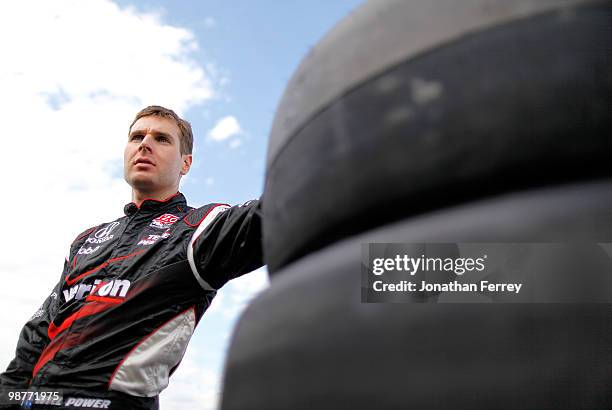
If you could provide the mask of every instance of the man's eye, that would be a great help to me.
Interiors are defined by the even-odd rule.
[[[163,142],[169,142],[169,139],[163,136],[159,136],[161,137],[158,137],[158,141]]]
[[[142,135],[133,135],[130,137],[130,141],[135,141],[140,140],[142,139]]]

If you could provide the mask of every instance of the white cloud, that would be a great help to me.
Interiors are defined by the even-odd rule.
[[[234,139],[229,143],[229,147],[232,149],[234,149],[238,148],[242,145],[242,141],[239,139]]]
[[[269,286],[269,280],[266,266],[247,274],[232,280],[220,290],[215,300],[208,313],[216,313],[221,315],[231,322],[234,322],[242,311],[253,298],[263,290]]]
[[[160,408],[165,409],[192,409],[213,410],[217,409],[220,396],[220,391],[221,377],[220,373],[204,367],[196,360],[189,357],[198,357],[191,344],[188,349],[189,353],[181,363],[179,367],[172,376],[170,386],[160,394]],[[172,388],[172,386],[178,386],[178,388]]]
[[[209,138],[215,141],[222,141],[226,140],[231,137],[242,133],[241,127],[237,120],[234,116],[226,116],[219,120],[214,127],[210,130],[208,134]]]
[[[0,237],[0,248],[5,256],[0,262],[3,285],[0,289],[0,331],[5,335],[0,342],[0,371],[4,370],[13,356],[19,329],[34,312],[59,278],[65,253],[73,238],[89,226],[117,218],[130,197],[130,191],[122,176],[122,155],[128,127],[134,114],[145,105],[162,104],[180,113],[213,97],[214,91],[209,78],[193,56],[198,46],[193,34],[186,29],[165,24],[158,15],[142,13],[133,8],[121,9],[109,0],[57,1],[20,1],[4,5],[0,14],[0,109],[3,113],[3,157],[0,163],[0,173],[4,196],[0,203],[4,232]]]

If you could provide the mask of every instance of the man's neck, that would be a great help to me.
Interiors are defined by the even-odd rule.
[[[159,201],[163,201],[174,195],[178,192],[178,188],[174,188],[166,190],[157,192],[145,192],[139,191],[132,189],[132,200],[139,208],[143,201],[147,199],[151,199]]]

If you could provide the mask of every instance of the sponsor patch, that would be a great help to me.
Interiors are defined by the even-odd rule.
[[[115,221],[105,226],[94,233],[92,237],[87,237],[86,243],[96,244],[100,244],[112,239],[115,235],[111,232],[120,225],[120,222]]]
[[[91,247],[86,247],[82,246],[78,251],[78,254],[81,255],[88,255],[93,253],[97,251],[100,247],[101,246]]]
[[[108,409],[112,402],[110,400],[94,398],[78,397],[69,397],[65,399],[64,406],[68,407],[83,408],[97,408]]]
[[[31,320],[30,321],[38,318],[42,316],[45,312],[45,310],[41,308],[35,312],[29,320]]]
[[[156,243],[159,239],[164,239],[170,236],[170,234],[169,230],[166,230],[165,232],[160,235],[152,234],[147,235],[141,238],[137,244],[137,245],[142,246],[152,245]]]
[[[171,214],[164,214],[154,219],[150,225],[152,227],[158,228],[161,229],[166,229],[168,228],[176,222],[176,221],[180,218],[176,216]]]
[[[73,299],[79,300],[91,294],[91,295],[103,297],[112,297],[121,298],[125,297],[131,285],[129,280],[114,279],[109,281],[104,282],[100,279],[96,279],[92,284],[87,284],[83,283],[73,286],[69,289],[63,291],[65,301],[67,302]]]

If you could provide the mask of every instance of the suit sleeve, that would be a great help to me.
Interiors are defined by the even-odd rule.
[[[262,222],[260,200],[253,200],[241,205],[231,207],[223,204],[215,204],[207,206],[200,224],[194,233],[188,246],[188,258],[197,280],[204,289],[211,290],[219,289],[230,280],[263,266],[261,230]]]
[[[49,343],[48,330],[49,325],[56,313],[58,308],[60,295],[61,282],[58,282],[52,291],[40,307],[34,314],[25,324],[20,333],[15,353],[15,356],[8,366],[5,372],[0,374],[0,389],[27,389],[31,379],[33,369],[39,358],[42,351]],[[67,261],[63,269],[67,269]]]

